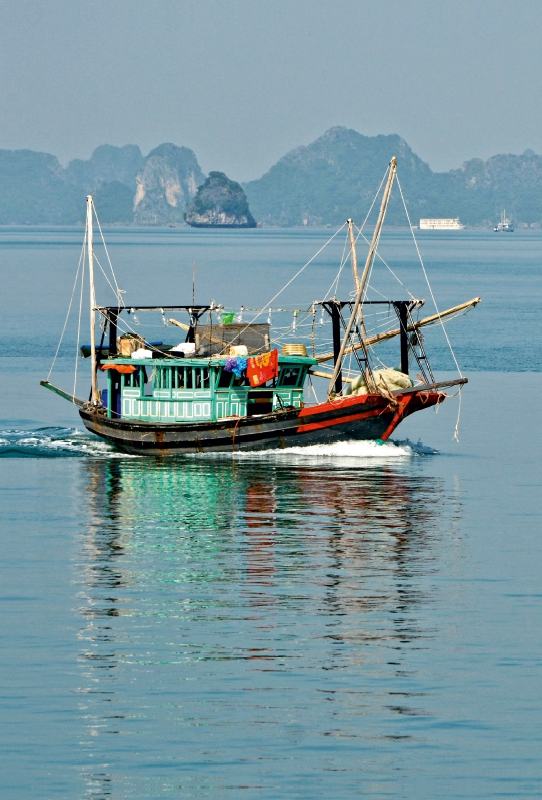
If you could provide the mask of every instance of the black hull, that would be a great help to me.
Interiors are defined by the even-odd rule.
[[[442,385],[436,385],[429,390],[408,390],[396,396],[393,403],[379,395],[346,398],[312,407],[288,410],[256,417],[232,418],[216,422],[203,422],[186,424],[154,423],[117,419],[109,419],[86,408],[79,412],[87,429],[106,440],[122,451],[130,454],[165,456],[211,452],[260,451],[318,444],[327,444],[339,441],[387,439],[403,418],[417,411],[443,401],[447,395],[435,390]]]

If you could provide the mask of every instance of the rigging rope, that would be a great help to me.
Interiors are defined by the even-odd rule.
[[[429,291],[436,311],[439,317],[443,332],[459,375],[462,379],[463,376],[447,333],[446,328],[440,314],[425,267],[413,228],[398,176],[397,177],[397,183],[412,236],[420,262]],[[461,410],[461,390],[459,390],[459,400],[458,415],[454,432],[454,438],[459,441],[458,429],[459,425]]]
[[[375,255],[384,265],[388,269],[392,275],[397,281],[405,290],[412,300],[416,300],[417,299],[413,296],[405,285],[391,268],[389,265],[377,251],[375,251]],[[358,239],[360,234],[367,244],[370,245],[370,241],[365,236],[362,232],[362,229],[357,229],[359,230]],[[368,285],[371,276],[369,276],[368,281]],[[372,267],[371,272],[372,274]]]
[[[86,237],[85,237],[82,248],[74,283],[68,309],[61,334],[56,350],[46,381],[49,381],[55,365],[60,349],[66,329],[69,318],[74,297],[79,276],[81,265],[84,258],[86,245]]]
[[[85,230],[85,234],[83,246],[83,267],[81,277],[81,284],[80,299],[78,323],[76,348],[75,357],[74,383],[73,396],[75,402],[77,378],[78,366],[78,360],[80,337],[81,324],[84,284],[85,262],[84,256],[86,255],[87,247],[87,233]]]
[[[125,306],[122,295],[124,291],[119,289],[115,274],[101,227],[95,206],[92,200],[92,207],[94,211],[94,215],[97,223],[104,248],[115,285],[116,292],[110,284],[113,291],[117,298],[118,304],[120,306]],[[109,281],[100,264],[100,268],[109,283]]]
[[[239,336],[247,330],[263,312],[263,310],[271,306],[274,301],[315,259],[340,232],[345,227],[347,223],[344,223],[305,264],[274,296],[271,300],[264,304],[264,308],[261,309],[239,333]]]

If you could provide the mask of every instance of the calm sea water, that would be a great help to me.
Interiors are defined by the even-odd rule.
[[[44,798],[420,798],[539,798],[542,793],[541,732],[541,527],[540,324],[542,233],[525,231],[507,237],[481,232],[421,236],[421,248],[441,308],[481,294],[484,303],[448,328],[470,383],[463,393],[459,443],[453,440],[458,398],[406,420],[395,436],[434,447],[439,454],[425,455],[405,444],[344,444],[285,453],[159,460],[124,457],[82,432],[72,407],[38,386],[48,371],[71,291],[81,240],[81,231],[4,229],[0,232],[1,306],[0,516],[1,522],[0,787],[9,800]],[[329,231],[194,232],[175,229],[163,231],[110,231],[107,237],[120,284],[129,303],[183,302],[190,297],[193,260],[198,259],[197,299],[236,305],[262,304],[326,241]],[[395,231],[383,242],[382,253],[414,295],[428,298],[406,232]],[[317,298],[327,290],[342,250],[342,241],[292,290],[291,304]],[[76,328],[70,325],[55,375],[58,383],[70,386]],[[435,368],[444,376],[452,365],[437,328],[428,338]]]

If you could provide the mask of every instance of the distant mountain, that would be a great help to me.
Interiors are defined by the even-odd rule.
[[[192,150],[170,144],[165,144],[153,150],[145,159],[136,145],[117,147],[104,145],[97,148],[89,160],[75,159],[64,170],[54,156],[27,150],[15,151],[0,150],[0,224],[74,224],[85,219],[85,196],[92,192],[100,218],[103,222],[148,225],[163,225],[173,221],[182,222],[186,206],[195,195],[198,187],[205,179]]]
[[[78,211],[73,188],[66,179],[65,171],[54,156],[44,153],[39,153],[28,150],[12,151],[0,150],[0,224],[26,224],[57,223],[72,224],[78,221]]]
[[[345,128],[335,127],[308,146],[297,148],[282,158],[261,179],[245,184],[245,189],[253,214],[261,223],[274,225],[339,224],[353,215],[358,218],[369,209],[386,167],[393,155],[398,156],[401,180],[406,197],[415,199],[416,209],[431,205],[427,196],[431,186],[432,173],[428,165],[416,156],[403,139],[396,135],[368,137]],[[393,224],[400,219],[400,200],[396,195],[391,201],[387,220]]]
[[[79,159],[71,161],[66,170],[66,178],[83,193],[88,193],[104,183],[118,182],[124,184],[135,192],[136,186],[136,176],[145,161],[139,147],[135,145],[127,145],[121,148],[108,145],[102,145],[95,149],[90,159],[86,161]]]
[[[224,173],[215,171],[210,173],[204,183],[200,186],[196,195],[187,208],[185,219],[188,224],[194,227],[251,228],[256,227],[256,223],[249,209],[247,198],[240,184],[229,179]]]
[[[134,192],[132,188],[118,181],[113,181],[108,183],[102,183],[93,192],[95,206],[98,210],[99,218],[102,223],[113,223],[134,224]]]
[[[537,155],[531,150],[527,150],[521,155],[497,155],[490,158],[485,162],[480,159],[474,159],[464,163],[462,167],[449,173],[452,181],[459,208],[458,214],[469,224],[492,224],[497,221],[503,208],[518,223],[541,225],[542,221],[542,156]]]
[[[349,217],[361,222],[369,209],[392,155],[398,156],[398,174],[412,221],[416,225],[421,217],[459,217],[465,224],[488,226],[498,221],[503,207],[516,224],[542,226],[542,157],[527,149],[522,155],[497,155],[487,160],[474,159],[449,172],[436,173],[414,153],[405,141],[397,135],[368,137],[343,127],[334,127],[308,146],[299,147],[284,156],[261,178],[248,183],[243,187],[254,218],[264,224],[281,226],[339,224]],[[73,224],[84,221],[86,194],[93,193],[100,218],[105,222],[144,225],[182,224],[187,208],[205,180],[193,150],[164,143],[144,157],[136,145],[98,147],[88,160],[75,159],[64,169],[53,155],[25,150],[14,151],[0,150],[0,224]],[[395,225],[407,224],[399,192],[395,187],[386,220]],[[373,219],[377,212],[377,203],[373,210]],[[211,219],[210,209],[204,212]]]
[[[117,223],[133,224],[134,220],[133,202],[136,185],[136,175],[146,161],[137,145],[127,145],[120,148],[109,145],[102,145],[95,149],[90,159],[86,161],[79,159],[71,161],[65,171],[65,178],[71,189],[70,195],[76,198],[75,204],[78,210],[78,221],[84,221],[86,212],[85,199],[88,194],[93,194],[100,218],[105,223]]]
[[[342,127],[331,129],[310,145],[296,148],[281,159],[260,179],[247,183],[244,187],[253,213],[258,220],[268,225],[339,224],[351,216],[358,220],[363,219],[369,208],[391,156],[398,156],[398,173],[412,222],[416,225],[420,217],[460,217],[463,222],[472,225],[491,225],[497,220],[503,207],[519,223],[542,223],[542,158],[527,150],[522,156],[510,155],[495,156],[486,162],[477,159],[467,162],[459,169],[444,173],[434,173],[411,149],[405,141],[396,135],[368,137]],[[395,188],[386,218],[389,223],[403,225],[406,221],[399,193]]]

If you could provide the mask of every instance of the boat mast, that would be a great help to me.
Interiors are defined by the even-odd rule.
[[[359,278],[357,261],[357,257],[355,245],[355,240],[353,228],[353,220],[348,218],[347,222],[350,241],[351,252],[350,250],[352,267],[354,279],[354,286],[357,291],[359,284]]]
[[[87,195],[87,209],[86,222],[89,272],[90,290],[90,329],[91,351],[91,363],[92,381],[91,400],[93,406],[99,404],[99,397],[97,381],[96,355],[95,336],[95,314],[96,300],[95,295],[94,272],[93,237],[93,199],[91,195]]]
[[[359,309],[359,315],[361,339],[361,346],[368,366],[362,307],[362,300],[369,274],[374,258],[389,201],[397,167],[397,160],[394,156],[390,161],[388,177],[382,200],[381,206],[362,276],[358,284],[356,296],[350,319],[347,326],[341,347],[328,388],[328,396],[332,393],[336,379],[342,367],[342,362],[352,328]]]

